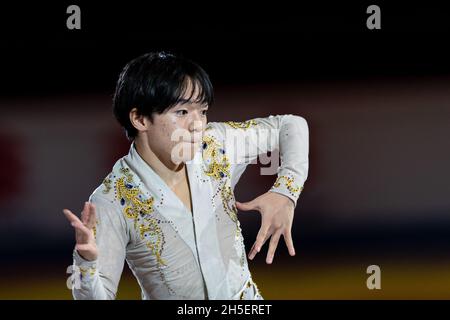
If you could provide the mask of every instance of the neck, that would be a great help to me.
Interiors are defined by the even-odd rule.
[[[176,164],[171,161],[171,159],[165,159],[155,154],[146,142],[136,139],[134,143],[136,150],[143,160],[165,181],[168,186],[172,188],[182,181],[185,177],[185,165],[182,161],[180,164]]]

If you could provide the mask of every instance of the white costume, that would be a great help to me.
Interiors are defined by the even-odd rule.
[[[90,201],[96,205],[97,222],[94,232],[99,254],[97,261],[86,261],[74,250],[74,263],[81,271],[79,288],[73,288],[74,299],[115,299],[125,259],[141,287],[143,299],[263,299],[252,279],[248,267],[245,248],[237,215],[233,190],[247,165],[261,155],[278,148],[281,158],[281,164],[276,181],[270,191],[285,195],[296,203],[307,177],[308,167],[308,127],[304,118],[293,115],[278,115],[264,118],[258,118],[243,122],[210,122],[205,130],[202,144],[194,158],[186,164],[192,200],[193,214],[167,185],[139,155],[132,143],[129,154],[117,161],[112,171],[91,196]],[[230,132],[234,137],[247,136],[244,147],[234,148],[233,160],[229,152],[232,147],[227,136]],[[278,130],[276,137],[270,140],[262,132],[266,129]]]

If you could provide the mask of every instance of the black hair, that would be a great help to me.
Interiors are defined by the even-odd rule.
[[[116,118],[125,130],[128,139],[133,140],[137,134],[137,130],[132,124],[129,118],[129,114],[132,109],[136,108],[139,114],[149,117],[152,122],[154,112],[160,114],[179,103],[185,103],[189,101],[211,106],[214,101],[213,88],[208,75],[201,67],[194,62],[186,58],[162,51],[147,53],[136,58],[129,62],[123,69],[118,79],[113,99],[113,111]],[[192,83],[192,89],[187,99],[184,98],[188,87],[188,80]],[[196,101],[190,101],[193,95],[198,87],[198,95]]]

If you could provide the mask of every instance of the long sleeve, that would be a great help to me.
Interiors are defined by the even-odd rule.
[[[209,128],[215,129],[212,134],[223,141],[231,170],[231,186],[234,187],[248,164],[253,162],[259,157],[267,161],[269,158],[259,156],[271,152],[270,161],[281,159],[279,165],[275,168],[271,165],[267,168],[261,168],[263,174],[277,174],[277,178],[269,191],[282,194],[290,198],[296,204],[308,175],[309,132],[306,120],[302,117],[296,115],[286,114],[253,119],[242,122],[211,122]],[[279,150],[279,159],[275,152]]]
[[[123,269],[126,255],[126,248],[128,241],[128,236],[126,230],[126,225],[122,214],[115,209],[107,200],[96,197],[91,197],[90,201],[95,205],[97,221],[94,233],[98,250],[98,258],[94,261],[88,261],[83,259],[76,250],[73,251],[74,267],[78,272],[73,275],[78,277],[74,283],[72,290],[73,297],[77,300],[104,300],[115,299],[118,286]]]

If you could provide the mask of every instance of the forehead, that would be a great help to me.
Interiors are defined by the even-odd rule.
[[[179,100],[179,104],[188,104],[201,105],[205,105],[208,103],[201,103],[202,98],[201,93],[202,95],[202,90],[201,85],[198,81],[194,81],[190,78],[186,78],[184,85],[183,91]]]
[[[196,83],[194,83],[191,79],[187,79],[185,82],[184,86],[183,93],[181,96],[181,100],[186,101],[195,101],[199,98],[200,92],[199,88],[200,86]]]

